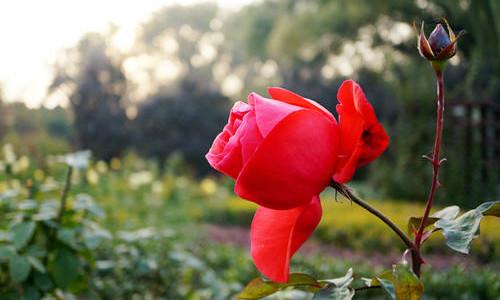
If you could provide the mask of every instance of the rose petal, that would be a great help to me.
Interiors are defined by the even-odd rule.
[[[388,146],[389,142],[389,138],[383,127],[380,123],[378,123],[373,125],[368,129],[364,131],[368,133],[366,133],[363,138],[363,149],[358,160],[358,166],[362,166],[367,164],[374,160],[378,157],[385,151]]]
[[[314,196],[310,202],[303,206],[288,210],[274,210],[263,207],[258,208],[253,219],[251,227],[251,254],[254,262],[258,270],[264,275],[273,281],[278,282],[287,282],[289,274],[289,265],[290,259],[294,254],[312,233],[320,221],[322,213],[320,202],[318,196]]]
[[[312,100],[305,98],[286,89],[278,87],[268,87],[268,92],[273,99],[277,100],[294,105],[319,111],[325,114],[329,118],[335,120],[332,114],[325,108],[318,103]]]
[[[239,173],[243,166],[243,161],[241,152],[241,148],[237,140],[232,139],[227,137],[228,134],[225,128],[224,131],[217,136],[209,152],[205,156],[210,165],[215,169],[224,174],[235,179],[237,178]],[[212,151],[213,148],[224,148],[224,151]],[[226,139],[229,142],[225,142]]]
[[[248,97],[248,102],[255,106],[255,110],[257,122],[258,127],[263,137],[266,137],[273,128],[282,120],[287,116],[292,113],[299,110],[304,109],[304,108],[277,101],[270,99],[265,98],[261,96],[256,93],[251,93]]]
[[[256,150],[261,143],[263,139],[263,137],[260,132],[256,119],[255,112],[251,111],[244,117],[243,123],[240,127],[238,132],[239,142],[241,146],[241,151],[243,166],[247,162]]]
[[[236,102],[231,110],[228,122],[221,133],[216,137],[211,147],[205,157],[211,166],[222,173],[236,179],[245,162],[244,158],[249,157],[255,150],[258,145],[255,145],[259,136],[252,136],[253,132],[258,131],[255,127],[255,117],[252,111],[252,107],[246,103],[240,102]],[[248,141],[248,145],[241,146],[240,141],[242,137]],[[254,123],[249,122],[253,117]],[[245,157],[241,156],[245,153]]]
[[[357,113],[361,115],[361,116],[368,126],[378,123],[378,121],[374,110],[372,106],[368,101],[362,89],[359,84],[352,80],[345,80],[342,84],[337,93],[337,97],[340,103],[338,106],[342,107],[346,112],[353,113]]]
[[[343,183],[350,181],[355,173],[356,169],[372,161],[382,154],[388,146],[389,138],[382,126],[378,121],[372,106],[367,100],[365,95],[359,84],[351,80],[345,80],[339,89],[337,96],[340,103],[337,106],[337,111],[339,115],[339,159],[337,163],[335,173],[333,177],[336,182]]]
[[[288,209],[306,204],[315,195],[319,194],[328,184],[333,174],[337,155],[337,126],[315,110],[300,110],[289,115],[272,130],[264,140],[252,157],[243,168],[236,182],[235,191],[240,197],[257,203],[263,206],[274,209]]]

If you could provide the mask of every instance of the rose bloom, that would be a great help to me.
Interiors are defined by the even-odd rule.
[[[235,193],[242,198],[259,204],[251,225],[251,252],[254,263],[261,273],[275,282],[287,282],[289,274],[289,262],[292,256],[312,233],[319,223],[322,213],[319,195],[331,182],[345,183],[351,180],[357,168],[366,164],[377,158],[388,146],[389,138],[376,117],[373,108],[366,98],[360,86],[352,80],[347,80],[340,87],[337,96],[340,103],[337,107],[339,123],[331,113],[318,103],[281,88],[268,88],[271,100],[252,92],[248,97],[248,103],[237,102],[231,110],[228,123],[214,141],[206,157],[212,167],[236,180]]]

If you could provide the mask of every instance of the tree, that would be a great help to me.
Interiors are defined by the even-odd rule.
[[[155,87],[152,92],[139,107],[137,117],[134,121],[134,126],[137,130],[136,149],[145,156],[155,158],[162,166],[168,156],[176,152],[180,153],[188,164],[199,173],[208,171],[209,167],[204,157],[211,143],[226,121],[231,102],[220,91],[219,83],[213,74],[214,67],[224,56],[224,44],[221,39],[221,33],[210,24],[217,16],[217,7],[212,4],[201,4],[187,7],[179,5],[168,6],[155,13],[149,22],[145,23],[139,41],[139,46],[154,60],[158,61],[157,68],[164,72],[175,72],[160,64],[167,60],[175,62],[180,71],[165,82],[153,77],[149,83]],[[176,44],[174,54],[164,49]]]
[[[108,160],[122,154],[129,142],[128,121],[124,107],[127,85],[126,79],[120,65],[111,59],[107,53],[106,40],[102,35],[94,34],[86,34],[81,40],[76,48],[71,50],[68,56],[70,58],[64,68],[60,68],[52,86],[52,90],[65,85],[70,87],[71,91],[69,97],[71,107],[73,111],[74,127],[77,147],[81,149],[90,149],[97,158]],[[75,68],[70,68],[69,63],[77,67],[72,74],[68,71]]]

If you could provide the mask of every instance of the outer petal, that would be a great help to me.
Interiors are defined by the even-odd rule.
[[[268,92],[273,99],[277,100],[294,105],[306,108],[317,110],[325,114],[329,118],[335,120],[332,114],[325,108],[318,103],[312,100],[305,98],[286,89],[278,87],[268,87]]]
[[[339,115],[339,126],[340,142],[339,159],[333,179],[340,183],[348,182],[354,174],[357,168],[362,166],[372,161],[382,154],[388,146],[389,138],[381,125],[378,121],[373,108],[367,100],[365,95],[360,86],[352,80],[348,80],[343,83],[339,89],[337,97],[340,103],[337,107]]]
[[[321,218],[322,211],[318,195],[314,196],[310,202],[303,206],[288,210],[274,210],[262,207],[258,208],[253,219],[251,227],[251,254],[254,262],[258,270],[267,277],[273,281],[278,282],[287,282],[289,274],[289,265],[290,259],[293,255],[307,239],[312,233],[317,226]]]
[[[342,84],[338,91],[337,96],[340,103],[338,106],[342,107],[343,110],[350,113],[358,113],[369,126],[378,122],[375,112],[372,106],[368,101],[364,93],[359,84],[352,80],[345,80]]]
[[[263,137],[267,136],[272,129],[282,120],[287,116],[292,113],[299,110],[304,109],[304,108],[297,106],[270,99],[265,98],[261,96],[256,93],[251,93],[248,97],[248,102],[255,107],[256,118],[257,120],[257,124]]]
[[[288,209],[304,205],[309,202],[312,197],[319,194],[328,184],[333,174],[337,155],[337,128],[336,124],[323,117],[319,112],[312,110],[301,110],[289,115],[273,129],[263,141],[252,157],[243,168],[236,182],[235,191],[240,197],[257,203],[263,206],[274,209]]]
[[[211,166],[217,170],[235,179],[237,178],[240,171],[246,162],[252,155],[260,144],[263,138],[256,124],[256,120],[255,113],[252,106],[242,102],[236,102],[231,111],[228,123],[214,141],[206,157]]]

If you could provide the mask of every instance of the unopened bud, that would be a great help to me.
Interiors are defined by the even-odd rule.
[[[458,39],[463,35],[463,31],[456,36],[447,21],[443,18],[443,23],[446,25],[448,32],[446,30],[441,24],[437,24],[435,28],[427,39],[424,32],[424,23],[422,23],[421,29],[418,38],[418,49],[421,55],[425,58],[431,61],[444,61],[449,59],[455,55],[457,50],[457,43]]]

